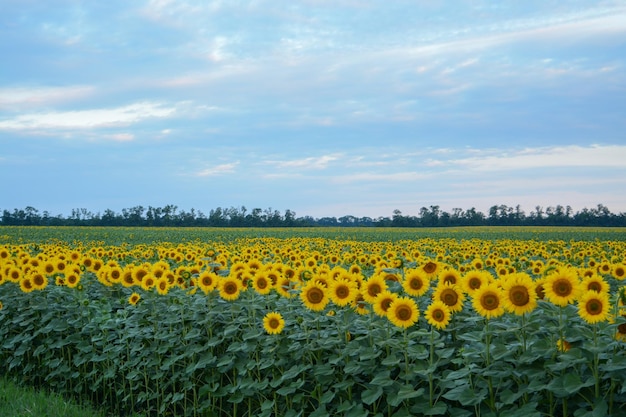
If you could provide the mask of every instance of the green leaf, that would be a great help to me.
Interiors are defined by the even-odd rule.
[[[486,389],[476,391],[472,390],[469,386],[462,385],[454,388],[444,394],[443,393],[443,397],[449,400],[457,401],[465,406],[472,405],[476,405],[483,401],[487,397],[487,393]]]
[[[394,382],[390,377],[390,371],[384,371],[386,372],[381,372],[376,375],[371,381],[371,385],[374,385],[382,387],[388,386],[394,383]]]
[[[379,386],[372,387],[374,388],[364,390],[361,395],[361,399],[364,404],[369,405],[373,404],[383,393],[383,389]]]

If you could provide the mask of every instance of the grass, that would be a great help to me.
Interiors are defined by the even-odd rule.
[[[42,391],[38,391],[30,387],[24,387],[16,384],[6,377],[0,377],[0,416],[21,417],[109,417],[102,411],[95,410],[88,406],[80,405],[73,401],[69,401],[59,395]]]

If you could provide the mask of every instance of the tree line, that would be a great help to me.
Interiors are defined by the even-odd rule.
[[[179,209],[174,204],[163,207],[139,206],[124,209],[119,213],[107,208],[104,212],[92,212],[84,208],[73,209],[70,216],[52,215],[47,211],[40,212],[37,208],[29,206],[23,209],[3,210],[0,219],[0,225],[13,226],[106,226],[181,227],[443,227],[466,226],[597,226],[626,227],[626,213],[612,213],[605,205],[599,204],[593,208],[587,208],[574,212],[570,206],[559,205],[546,207],[538,206],[528,214],[518,205],[514,207],[505,205],[493,205],[486,214],[473,208],[467,209],[453,208],[451,212],[441,210],[439,205],[421,207],[416,215],[405,215],[399,210],[394,210],[391,216],[374,218],[351,216],[314,218],[310,216],[297,217],[295,212],[288,209],[283,212],[270,208],[265,209],[255,208],[249,211],[245,206],[225,208],[219,207],[210,210],[208,214],[192,209],[188,211]]]

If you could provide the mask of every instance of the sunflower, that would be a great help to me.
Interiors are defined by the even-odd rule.
[[[465,301],[465,296],[458,285],[455,285],[447,283],[441,283],[437,285],[433,294],[433,300],[437,300],[441,301],[447,305],[452,312],[458,312],[462,310],[464,299]]]
[[[364,284],[362,294],[364,299],[369,303],[374,303],[377,295],[387,289],[387,284],[384,278],[380,275],[372,275]]]
[[[327,293],[327,289],[321,284],[315,280],[309,280],[304,286],[301,290],[300,294],[300,298],[306,307],[314,311],[320,311],[324,309],[328,303],[330,299]]]
[[[460,284],[461,287],[467,294],[472,295],[482,286],[487,284],[493,281],[493,277],[488,271],[480,270],[471,270],[464,274]]]
[[[73,270],[72,272],[65,274],[64,285],[65,285],[70,288],[75,288],[79,285],[81,277],[79,273],[74,272]]]
[[[421,296],[425,294],[428,290],[430,286],[430,280],[427,274],[423,270],[419,269],[411,269],[405,272],[405,276],[402,282],[402,286],[404,290],[408,295],[415,296]]]
[[[20,289],[25,293],[29,293],[33,291],[35,289],[32,281],[30,277],[31,276],[23,276],[19,283],[20,287]]]
[[[265,295],[270,293],[273,285],[270,277],[268,272],[264,271],[258,271],[252,279],[252,285],[255,291],[260,294]]]
[[[558,351],[562,352],[566,352],[570,350],[571,346],[570,342],[564,339],[558,339],[556,343],[557,349]]]
[[[149,274],[145,276],[144,277],[141,283],[141,287],[145,290],[148,291],[152,289],[156,283],[156,281],[154,277],[150,274]]]
[[[452,314],[450,308],[443,302],[439,300],[435,300],[426,308],[424,315],[427,321],[430,325],[439,329],[444,329],[449,324]]]
[[[580,289],[579,279],[576,271],[571,268],[562,268],[548,275],[543,286],[546,298],[555,305],[564,306],[574,302],[578,297]]]
[[[329,297],[334,304],[338,306],[344,306],[352,303],[358,293],[356,282],[348,279],[342,278],[330,281],[330,286],[328,290]]]
[[[240,280],[233,276],[230,275],[220,280],[219,285],[219,294],[222,299],[229,301],[233,301],[238,299],[243,286]]]
[[[398,295],[388,290],[384,290],[376,296],[375,300],[373,304],[373,309],[374,313],[382,317],[386,316],[391,305],[393,301],[395,301],[398,297]]]
[[[504,314],[503,298],[502,289],[495,283],[491,283],[480,287],[472,296],[472,304],[476,312],[487,319],[498,317]]]
[[[592,275],[584,277],[581,281],[581,291],[585,292],[590,291],[594,291],[600,293],[609,293],[610,289],[610,285],[600,276],[596,274],[592,274]]]
[[[437,276],[441,269],[441,266],[437,262],[430,260],[419,267],[429,276],[427,277],[431,278]]]
[[[169,290],[169,282],[167,278],[167,277],[162,276],[156,280],[156,286],[158,294],[163,295],[167,294]]]
[[[134,292],[133,292],[128,299],[129,304],[133,305],[133,306],[137,304],[139,301],[141,297],[138,293]]]
[[[605,321],[609,318],[609,314],[610,306],[608,294],[603,292],[599,293],[594,291],[588,291],[583,294],[578,303],[578,314],[584,321],[590,324]]]
[[[43,274],[39,272],[35,272],[31,274],[31,278],[34,290],[41,290],[45,289],[48,284],[48,280],[46,276]]]
[[[214,290],[218,284],[219,277],[212,272],[208,271],[205,271],[199,275],[196,279],[196,285],[206,294]]]
[[[121,282],[122,286],[126,287],[130,287],[134,285],[135,281],[133,275],[133,271],[132,266],[126,266],[123,270]]]
[[[416,323],[419,317],[419,311],[416,303],[413,299],[406,297],[397,297],[391,304],[387,312],[387,318],[395,325],[406,329]]]
[[[611,273],[614,278],[621,281],[625,279],[626,279],[626,265],[622,263],[616,263],[612,265]]]
[[[263,326],[265,330],[268,334],[279,334],[284,330],[285,322],[281,314],[277,312],[270,312],[265,315],[263,319]]]
[[[521,315],[533,311],[537,305],[537,294],[535,290],[535,284],[530,276],[525,273],[515,273],[502,280],[503,302],[506,310],[517,315]]]
[[[438,282],[444,283],[459,284],[461,279],[461,274],[457,270],[449,268],[446,268],[441,271],[438,275]]]

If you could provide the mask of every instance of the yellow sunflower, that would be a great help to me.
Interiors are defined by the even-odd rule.
[[[273,285],[271,279],[266,271],[259,271],[252,277],[252,285],[255,291],[261,295],[265,295],[270,293]]]
[[[611,273],[614,278],[621,281],[625,279],[626,279],[626,265],[623,263],[614,263],[616,264],[612,264]]]
[[[138,293],[134,292],[133,292],[128,299],[129,304],[133,305],[133,306],[137,304],[139,301],[141,297]]]
[[[237,278],[231,275],[230,275],[220,280],[219,285],[219,294],[222,299],[229,301],[233,301],[239,298],[241,290],[243,286],[241,281]]]
[[[588,291],[583,294],[578,303],[578,315],[586,322],[592,324],[608,320],[609,316],[610,305],[609,298],[607,293],[598,293],[594,291]]]
[[[508,275],[506,279],[503,279],[501,285],[503,293],[503,302],[506,310],[517,315],[521,315],[533,311],[537,305],[537,295],[535,289],[535,284],[530,276],[525,273],[516,273]]]
[[[398,297],[398,295],[388,290],[384,290],[376,296],[373,305],[373,309],[374,313],[380,316],[384,317],[386,316],[391,305],[393,301],[395,301]]]
[[[429,278],[432,278],[438,275],[438,274],[441,270],[441,266],[438,262],[430,260],[422,264],[420,268],[427,274]]]
[[[561,306],[565,306],[575,301],[578,297],[580,290],[580,282],[576,270],[569,268],[561,268],[547,276],[543,285],[544,292],[547,300],[556,305]]]
[[[362,294],[364,299],[369,303],[374,303],[377,295],[387,289],[387,284],[384,278],[380,275],[374,275],[364,282]]]
[[[408,295],[415,296],[422,296],[429,290],[430,286],[430,280],[427,274],[423,270],[419,269],[411,269],[406,271],[405,276],[402,282],[403,289]]]
[[[71,273],[65,275],[64,284],[65,285],[70,288],[75,288],[79,285],[80,281],[80,274],[77,273],[72,271]]]
[[[277,312],[269,312],[264,316],[263,321],[263,326],[265,330],[268,334],[279,334],[284,330],[285,322],[281,314]]]
[[[344,306],[352,303],[358,294],[357,283],[348,279],[337,279],[335,280],[331,280],[328,292],[330,298],[333,303],[338,306]]]
[[[480,287],[472,296],[472,304],[476,312],[487,319],[498,317],[504,314],[503,298],[502,289],[495,283],[491,283]]]
[[[315,280],[310,280],[303,286],[300,293],[300,297],[302,301],[306,307],[313,311],[320,311],[324,309],[330,300],[327,293],[327,289],[321,284]]]
[[[39,272],[35,272],[30,275],[34,290],[41,290],[45,289],[48,284],[48,280],[46,276],[43,274]]]
[[[427,321],[430,325],[439,329],[444,329],[449,324],[452,314],[450,308],[443,302],[439,300],[435,300],[426,308],[424,315]]]
[[[460,284],[462,289],[469,295],[473,295],[475,291],[479,289],[481,286],[486,285],[493,281],[493,276],[487,271],[483,270],[479,270],[473,269],[464,274]]]
[[[594,273],[594,274],[584,277],[581,282],[581,292],[594,291],[600,293],[609,293],[610,289],[610,285],[600,276]]]
[[[440,271],[438,275],[438,282],[443,283],[460,284],[461,276],[460,272],[455,269],[447,268]]]
[[[395,325],[406,329],[416,323],[419,317],[419,311],[417,305],[413,299],[406,297],[397,297],[391,304],[387,312],[387,318]]]
[[[168,277],[162,276],[156,280],[156,284],[155,285],[157,289],[158,294],[163,295],[167,294],[169,291],[169,282],[167,278]]]
[[[20,279],[19,285],[21,290],[25,293],[29,293],[33,291],[35,289],[32,281],[30,277],[31,276],[25,276]]]
[[[204,271],[197,277],[196,282],[197,285],[201,290],[204,294],[208,294],[215,289],[219,281],[219,277],[215,273],[208,271]]]
[[[441,283],[437,285],[433,294],[433,300],[437,300],[441,301],[447,305],[452,312],[458,312],[462,310],[465,296],[458,285],[447,283]]]
[[[558,351],[562,352],[566,352],[570,350],[571,348],[571,343],[564,339],[558,339],[556,343],[557,349]]]

